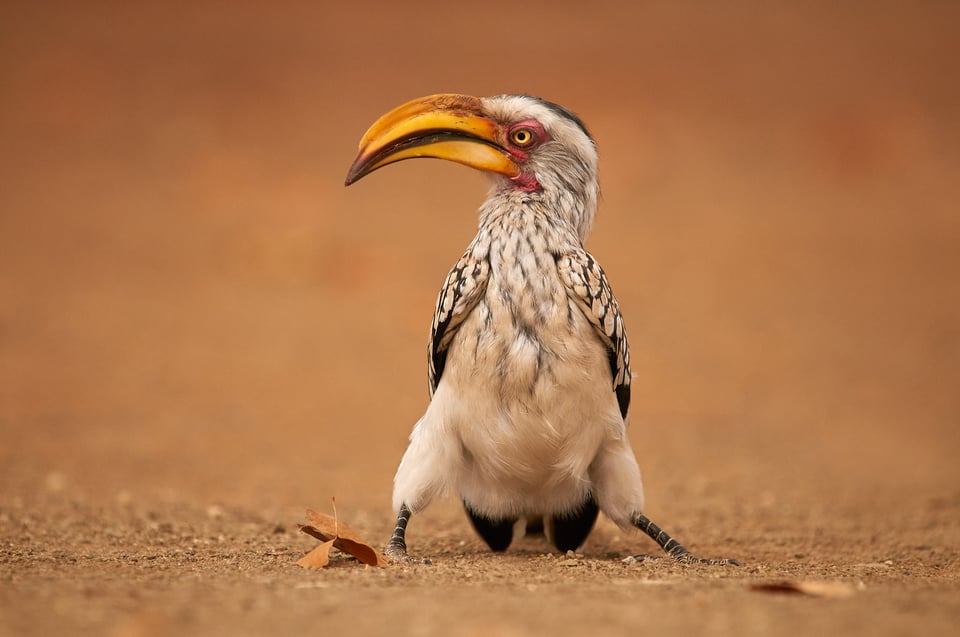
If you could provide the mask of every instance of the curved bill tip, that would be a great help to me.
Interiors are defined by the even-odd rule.
[[[359,181],[364,177],[376,169],[370,167],[372,157],[361,152],[350,166],[350,170],[347,171],[347,176],[343,181],[343,186],[348,186]]]

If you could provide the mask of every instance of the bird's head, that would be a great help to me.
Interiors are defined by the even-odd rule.
[[[582,242],[589,232],[598,200],[598,156],[594,142],[581,120],[565,108],[538,98],[524,95],[505,95],[483,98],[454,94],[440,94],[417,99],[402,105],[380,117],[361,138],[358,155],[346,178],[347,186],[385,165],[412,158],[437,158],[453,161],[485,171],[494,177],[495,187],[491,198],[540,203],[558,219],[568,223]]]

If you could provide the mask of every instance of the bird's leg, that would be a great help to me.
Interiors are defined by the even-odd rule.
[[[641,513],[635,513],[631,519],[633,525],[645,533],[652,539],[665,551],[679,563],[690,564],[728,565],[741,566],[740,562],[734,559],[715,559],[699,558],[695,556],[666,532]]]
[[[386,556],[391,562],[400,563],[417,563],[430,564],[430,560],[413,558],[408,555],[405,540],[405,534],[407,525],[412,513],[406,504],[402,504],[397,519],[395,528],[391,537],[387,544],[385,551]]]

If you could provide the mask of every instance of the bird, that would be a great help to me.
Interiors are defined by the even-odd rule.
[[[621,312],[604,270],[584,246],[593,224],[599,197],[597,145],[582,120],[569,109],[541,98],[523,94],[482,97],[444,92],[415,99],[384,113],[362,136],[357,156],[344,180],[347,187],[386,165],[413,158],[438,158],[476,168],[491,176],[491,189],[479,209],[478,233],[446,277],[438,297],[430,331],[428,349],[429,404],[412,431],[394,479],[393,502],[397,522],[384,552],[394,562],[430,562],[409,556],[406,541],[409,520],[438,497],[453,493],[459,497],[472,525],[491,550],[503,553],[524,531],[541,531],[561,553],[580,548],[601,512],[619,527],[641,529],[677,562],[738,566],[737,560],[698,558],[644,514],[644,493],[640,470],[627,435],[632,377],[629,346]]]

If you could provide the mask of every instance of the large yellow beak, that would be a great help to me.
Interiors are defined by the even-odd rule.
[[[512,178],[520,174],[520,170],[501,145],[500,126],[483,115],[481,101],[476,97],[454,94],[439,94],[413,100],[394,109],[381,117],[369,128],[360,141],[358,156],[349,170],[345,183],[349,185],[381,167],[402,160],[421,157],[445,159],[483,170],[499,173]]]

